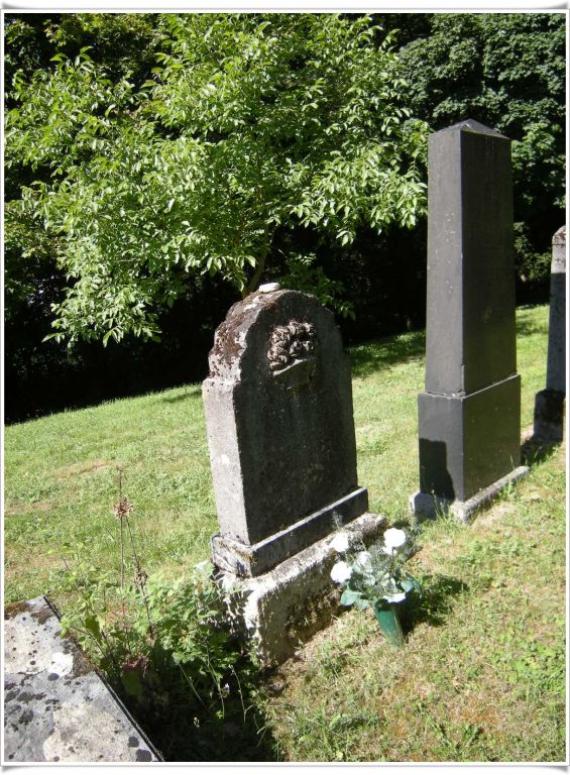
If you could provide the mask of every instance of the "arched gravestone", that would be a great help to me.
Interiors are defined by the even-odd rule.
[[[367,489],[358,487],[350,369],[333,315],[308,294],[270,287],[268,292],[256,292],[233,306],[218,329],[209,359],[210,375],[202,384],[215,495],[220,531],[211,541],[215,566],[242,576],[258,576],[367,511]]]

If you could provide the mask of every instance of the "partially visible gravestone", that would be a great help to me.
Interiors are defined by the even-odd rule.
[[[411,498],[411,508],[417,515],[433,515],[440,508],[450,510],[463,521],[503,486],[527,472],[520,464],[520,378],[516,372],[514,271],[512,252],[512,195],[510,141],[501,134],[470,119],[431,135],[429,142],[428,277],[427,314],[426,389],[419,397],[420,492]]]
[[[367,510],[367,491],[357,485],[356,456],[350,369],[333,315],[308,294],[285,290],[254,293],[232,307],[217,331],[210,359],[210,376],[202,384],[220,535],[213,538],[213,559],[217,566],[244,576],[258,576]]]
[[[546,388],[535,395],[534,436],[538,441],[557,442],[563,440],[566,381],[566,248],[565,225],[553,235],[550,292],[550,302]]]
[[[160,761],[158,755],[123,707],[73,642],[61,636],[58,618],[45,598],[40,597],[10,608],[5,615],[4,638],[4,764],[43,762],[80,763],[137,762]]]
[[[220,533],[212,538],[212,555],[220,583],[227,591],[238,625],[256,642],[258,653],[267,662],[281,661],[292,653],[296,645],[327,622],[339,599],[328,575],[335,556],[326,537],[345,524],[355,542],[370,543],[384,526],[384,518],[367,513],[367,490],[358,486],[350,369],[333,316],[312,296],[270,284],[233,306],[217,330],[210,358],[210,376],[203,382],[203,396]]]

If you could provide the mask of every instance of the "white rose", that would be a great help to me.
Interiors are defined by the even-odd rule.
[[[335,536],[331,542],[330,546],[334,549],[339,553],[345,552],[349,547],[349,540],[348,535],[344,532],[340,532]]]
[[[358,564],[362,567],[366,567],[370,566],[371,562],[371,556],[370,552],[366,551],[362,551],[358,553],[356,560],[357,559]]]
[[[352,569],[346,562],[342,561],[338,561],[333,567],[331,571],[330,576],[332,580],[338,583],[343,583],[351,577],[352,573]]]
[[[402,602],[405,598],[407,593],[401,592],[400,593],[396,593],[392,595],[386,595],[384,599],[388,602],[391,603],[397,603]]]
[[[395,549],[403,545],[406,541],[406,534],[403,530],[395,528],[390,528],[384,532],[384,545],[385,551],[389,554],[393,554]]]

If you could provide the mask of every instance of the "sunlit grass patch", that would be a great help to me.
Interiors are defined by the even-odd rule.
[[[421,550],[411,561],[414,573],[423,581],[424,595],[406,614],[407,644],[401,651],[388,650],[372,615],[352,610],[344,612],[269,680],[281,688],[270,693],[264,708],[278,755],[289,761],[564,761],[564,624],[565,462],[563,447],[532,453],[530,475],[502,493],[469,527],[447,517],[422,524]],[[6,603],[49,592],[64,612],[70,595],[64,591],[65,565],[82,556],[102,571],[118,573],[119,526],[112,509],[118,494],[118,470],[122,471],[124,491],[135,506],[131,516],[139,553],[147,573],[183,579],[196,562],[210,557],[209,541],[217,526],[199,385],[190,386],[53,416],[6,428],[5,555]],[[391,524],[408,521],[407,498],[418,488],[417,393],[423,389],[423,333],[412,333],[353,348],[353,394],[360,484],[369,489],[371,509],[386,515]],[[531,427],[535,393],[545,387],[547,307],[518,309],[518,370],[522,378],[522,428]]]

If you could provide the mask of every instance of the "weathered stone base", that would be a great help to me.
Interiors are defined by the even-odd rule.
[[[220,571],[217,577],[218,583],[225,589],[229,612],[235,626],[252,644],[259,658],[266,664],[278,664],[293,655],[297,647],[329,623],[338,607],[340,595],[339,587],[330,579],[330,570],[338,558],[338,554],[331,546],[332,538],[342,532],[347,534],[351,547],[368,546],[382,534],[386,526],[386,517],[367,512],[344,527],[281,563],[271,571],[255,578],[242,578],[230,572]]]
[[[478,510],[496,497],[502,489],[526,475],[529,469],[525,466],[519,466],[511,472],[479,492],[466,501],[453,501],[435,496],[434,494],[418,492],[411,496],[409,505],[411,512],[420,518],[433,518],[440,514],[450,513],[462,522],[468,522]]]
[[[215,566],[240,576],[259,576],[285,560],[330,534],[337,527],[345,524],[366,512],[368,505],[368,494],[366,488],[357,488],[346,496],[299,520],[285,529],[253,545],[246,545],[227,536],[218,534],[212,537],[212,558]]]
[[[537,393],[535,397],[534,424],[534,438],[539,441],[543,441],[549,443],[555,443],[563,441],[564,431],[565,393],[547,388]]]
[[[39,597],[9,608],[5,613],[5,625],[4,764],[43,762],[77,763],[144,762],[160,761],[160,757],[114,694],[72,641],[61,636],[58,617],[45,598]]]

